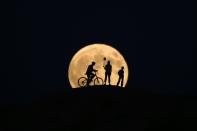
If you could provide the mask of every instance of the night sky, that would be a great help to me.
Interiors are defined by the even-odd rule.
[[[148,1],[144,2],[140,1],[127,3],[94,2],[90,3],[60,2],[53,1],[42,2],[33,0],[28,2],[20,0],[16,2],[16,44],[12,50],[13,56],[12,66],[10,69],[11,74],[9,76],[8,88],[4,89],[2,95],[4,102],[18,102],[31,100],[60,91],[67,91],[70,87],[67,75],[68,65],[73,55],[81,48],[88,44],[95,43],[105,43],[111,45],[120,51],[124,56],[128,63],[130,71],[130,75],[127,88],[132,88],[149,89],[156,93],[168,95],[195,95],[196,93],[192,86],[192,80],[191,76],[192,68],[192,3],[189,1],[180,1],[176,2],[170,1],[159,2],[161,1],[152,2]]]

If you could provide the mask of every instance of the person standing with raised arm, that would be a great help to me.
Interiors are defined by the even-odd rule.
[[[105,83],[104,84],[106,85],[107,78],[108,78],[108,82],[110,86],[111,85],[110,80],[112,69],[112,67],[109,60],[105,66],[104,65],[105,73],[105,82],[104,80]]]

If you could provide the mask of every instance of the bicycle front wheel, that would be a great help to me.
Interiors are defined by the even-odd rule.
[[[78,85],[81,87],[85,87],[87,84],[87,78],[83,77],[82,77],[78,79]]]
[[[103,79],[99,77],[97,77],[94,81],[94,85],[103,85]]]

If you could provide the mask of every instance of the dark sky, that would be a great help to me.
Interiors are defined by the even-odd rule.
[[[2,96],[7,101],[13,102],[14,101],[29,100],[61,90],[65,88],[70,88],[67,76],[68,65],[74,53],[85,45],[98,42],[110,44],[119,50],[123,54],[129,65],[129,67],[134,69],[130,73],[133,78],[129,77],[128,88],[149,88],[159,93],[178,95],[190,95],[195,94],[192,88],[191,72],[192,72],[192,1],[166,1],[162,2],[158,1],[152,2],[148,1],[142,2],[142,1],[126,3],[117,3],[103,2],[86,3],[82,2],[78,3],[49,1],[43,2],[33,0],[28,2],[20,0],[16,2],[16,44],[13,50],[14,66],[10,70],[14,75],[9,76],[9,88],[5,89]]]

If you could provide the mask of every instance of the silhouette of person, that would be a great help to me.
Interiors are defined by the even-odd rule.
[[[110,80],[112,69],[112,65],[111,67],[110,61],[108,61],[104,68],[105,70],[105,82],[104,80],[105,83],[104,84],[106,85],[107,78],[108,78],[108,82],[110,86],[111,84],[110,85]]]
[[[95,73],[92,73],[98,71],[93,68],[96,63],[93,61],[91,65],[89,65],[87,69],[86,74],[88,78],[87,82],[87,86],[89,86],[89,84],[95,76]]]
[[[117,87],[121,81],[121,88],[123,86],[124,74],[124,67],[122,66],[120,70],[118,72],[119,78],[117,83]]]

